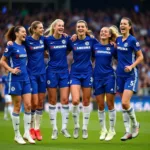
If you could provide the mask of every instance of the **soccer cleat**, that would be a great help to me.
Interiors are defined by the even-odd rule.
[[[64,129],[60,131],[62,132],[61,133],[65,136],[63,137],[70,138],[71,138],[71,136],[67,130],[68,129]]]
[[[34,128],[31,128],[30,130],[30,134],[33,140],[37,139],[36,138],[35,132]]]
[[[122,138],[121,136],[121,141],[125,141],[129,139],[132,139],[132,134],[127,132],[126,132],[124,136]]]
[[[56,140],[58,137],[58,130],[53,130],[52,133],[51,139],[54,140]]]
[[[35,131],[35,135],[37,140],[40,141],[42,140],[42,136],[40,130],[38,129],[36,130]]]
[[[106,138],[107,134],[107,130],[102,130],[99,138],[100,140],[104,140]]]
[[[14,142],[18,142],[16,143],[23,145],[27,143],[23,140],[23,139],[21,135],[16,135],[18,136],[15,136],[14,140],[16,141]]]
[[[76,140],[79,136],[79,128],[74,128],[73,136]]]
[[[87,139],[88,137],[88,133],[86,129],[83,129],[82,132],[82,137],[83,139]]]
[[[113,139],[113,138],[116,134],[116,132],[114,131],[109,130],[109,131],[105,139],[105,141],[109,141]]]
[[[137,126],[133,126],[132,129],[132,138],[133,138],[137,137],[139,133],[140,125],[141,124],[137,123]]]
[[[25,132],[27,133],[24,133],[23,138],[26,140],[31,144],[35,144],[35,142],[32,138],[29,132]]]

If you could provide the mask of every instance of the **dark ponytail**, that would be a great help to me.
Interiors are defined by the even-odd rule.
[[[16,34],[14,33],[18,32],[19,32],[19,31],[22,26],[15,26],[17,27],[13,26],[7,31],[7,33],[5,35],[6,40],[9,41],[15,41],[16,37]]]

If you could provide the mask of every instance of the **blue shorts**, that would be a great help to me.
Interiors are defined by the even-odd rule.
[[[133,76],[129,77],[123,77],[117,76],[117,92],[122,93],[123,93],[123,92],[125,89],[130,90],[134,92],[137,92],[138,84],[138,77]]]
[[[116,93],[116,78],[114,75],[113,77],[105,78],[106,79],[96,80],[95,78],[93,85],[94,91],[94,95],[97,96],[101,94],[107,93],[114,94]]]
[[[21,95],[29,93],[31,93],[31,85],[29,80],[27,81],[15,81],[17,82],[13,81],[9,82],[8,87],[9,85],[9,95]]]
[[[58,88],[69,87],[70,86],[69,81],[69,73],[68,72],[66,73],[57,73],[49,72],[51,73],[47,73],[47,88],[55,88],[60,87]]]
[[[94,86],[93,85],[93,74],[91,73],[89,74],[70,74],[70,85],[81,85],[81,87],[86,87],[86,88]]]
[[[42,93],[45,93],[46,91],[46,74],[40,74],[38,75],[31,75],[29,76],[31,85],[32,92],[31,90],[32,94]]]

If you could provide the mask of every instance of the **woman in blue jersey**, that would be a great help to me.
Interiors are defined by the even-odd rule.
[[[76,26],[77,40],[73,42],[71,41],[70,40],[70,44],[73,54],[73,62],[71,66],[70,79],[71,92],[72,100],[72,111],[74,122],[74,131],[73,135],[76,140],[79,136],[79,127],[80,129],[79,122],[79,110],[80,94],[80,90],[82,90],[83,115],[83,119],[82,136],[83,139],[87,139],[88,137],[87,127],[89,122],[90,112],[90,105],[91,89],[93,82],[93,73],[91,59],[92,53],[92,49],[94,44],[98,41],[94,38],[89,37],[91,36],[87,36],[88,31],[89,32],[87,24],[84,20],[79,20],[76,24]]]
[[[46,72],[47,78],[47,86],[49,105],[49,111],[50,121],[52,125],[52,130],[53,128],[51,139],[55,140],[56,139],[58,138],[58,133],[57,122],[56,117],[57,119],[57,112],[56,108],[57,98],[57,88],[61,89],[60,90],[60,101],[62,105],[61,111],[62,119],[62,127],[61,132],[66,138],[70,138],[71,137],[67,130],[68,119],[69,115],[69,104],[68,106],[69,98],[69,76],[67,60],[67,50],[69,49],[68,42],[70,37],[66,37],[63,35],[64,29],[64,21],[60,19],[56,19],[45,32],[49,35],[48,36],[45,41],[46,45],[47,45],[47,49],[49,53],[49,60]]]
[[[31,134],[33,139],[36,139],[40,141],[42,140],[42,135],[40,130],[40,126],[42,115],[46,89],[46,66],[44,61],[45,51],[44,38],[43,34],[44,30],[43,25],[40,21],[33,21],[31,25],[28,30],[29,30],[30,36],[27,36],[27,37],[24,43],[25,47],[26,47],[28,59],[27,68],[29,75],[31,86],[32,92],[31,90],[32,95],[31,104],[31,125],[30,134]]]
[[[1,59],[1,65],[6,69],[9,71],[9,81],[8,79],[9,85],[9,93],[12,97],[12,99],[14,103],[14,109],[12,115],[12,121],[15,134],[15,138],[14,139],[17,143],[21,144],[25,144],[26,142],[22,139],[24,138],[25,139],[29,141],[30,143],[34,144],[35,142],[31,137],[29,130],[30,129],[31,119],[31,93],[30,88],[31,90],[30,82],[26,67],[27,56],[25,46],[21,43],[25,41],[26,33],[26,29],[22,26],[18,26],[14,27],[11,27],[6,34],[7,41],[8,40],[14,41],[12,46],[7,46],[3,55]],[[24,116],[24,126],[25,132],[23,138],[20,133],[19,128],[20,120],[19,116],[22,100],[24,103],[24,107],[25,111]]]
[[[40,124],[42,116],[44,99],[45,99],[46,85],[46,68],[44,60],[44,56],[45,50],[43,32],[44,31],[43,24],[39,21],[34,21],[29,28],[30,37],[28,35],[23,43],[26,48],[28,58],[27,65],[27,70],[28,72],[31,85],[31,94],[32,92],[31,101],[31,126],[30,133],[32,137],[34,140],[36,139],[40,141],[42,140],[42,137],[40,129]]]
[[[118,35],[117,29],[112,26],[113,27],[103,27],[100,31],[100,43],[98,43],[93,46],[93,50],[95,61],[94,73],[93,74],[94,80],[93,84],[94,90],[94,95],[96,96],[96,100],[98,105],[98,117],[100,122],[101,130],[100,140],[104,140],[108,141],[112,139],[116,133],[115,132],[116,112],[114,106],[114,102],[116,90],[116,75],[114,70],[112,66],[112,63],[113,57],[116,57],[116,50],[114,47],[114,45],[111,45],[110,42],[115,41],[115,40]],[[106,95],[106,100],[109,112],[109,124],[110,126],[109,131],[107,131],[105,123],[105,97]]]
[[[116,74],[117,72],[117,89],[120,94],[122,100],[123,116],[124,123],[126,131],[124,135],[121,139],[123,141],[133,138],[134,138],[138,135],[140,126],[136,119],[136,118],[134,110],[130,104],[130,101],[132,96],[134,92],[137,92],[138,80],[138,74],[137,65],[143,60],[143,56],[139,43],[133,35],[133,28],[131,20],[129,18],[123,17],[121,20],[120,25],[120,29],[122,36],[116,39],[117,49],[118,62],[117,69]],[[132,122],[132,131],[130,131],[130,119]]]

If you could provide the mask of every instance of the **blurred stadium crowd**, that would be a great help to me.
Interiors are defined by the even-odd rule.
[[[65,32],[69,35],[71,35],[75,33],[75,25],[77,21],[77,20],[82,19],[86,21],[87,21],[90,30],[92,30],[96,38],[99,38],[99,32],[102,26],[104,26],[115,25],[119,27],[119,22],[121,17],[124,16],[131,18],[134,24],[135,34],[136,38],[139,40],[144,56],[144,61],[139,67],[139,90],[137,94],[142,96],[143,95],[145,96],[150,95],[150,11],[148,11],[137,13],[131,10],[132,11],[121,9],[108,9],[104,11],[98,10],[100,11],[96,11],[88,10],[78,11],[77,9],[73,11],[53,11],[49,9],[43,10],[35,9],[31,11],[27,10],[29,9],[23,8],[25,9],[17,10],[13,10],[13,12],[0,13],[0,58],[2,55],[6,45],[6,41],[4,37],[5,32],[13,25],[22,25],[27,29],[33,21],[38,20],[42,21],[46,29],[49,26],[51,22],[58,18],[63,19],[65,22]],[[71,59],[72,61],[71,55],[69,58],[68,56],[69,64],[71,64]],[[1,67],[0,69],[0,75],[3,73]],[[116,67],[116,65],[113,66]]]

